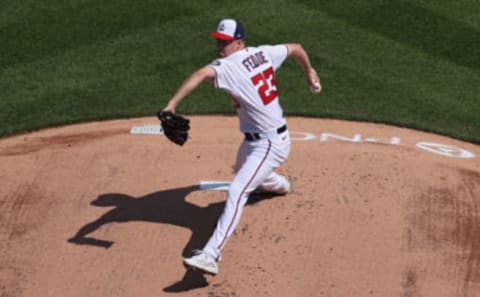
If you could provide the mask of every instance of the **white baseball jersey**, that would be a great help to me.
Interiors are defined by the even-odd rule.
[[[242,50],[236,52],[224,58],[214,60],[210,65],[216,72],[216,77],[214,83],[215,87],[225,90],[230,96],[234,102],[239,118],[241,132],[268,132],[273,131],[282,126],[286,123],[279,100],[275,76],[275,71],[280,67],[287,57],[289,48],[285,45],[264,45],[257,47],[248,47]]]

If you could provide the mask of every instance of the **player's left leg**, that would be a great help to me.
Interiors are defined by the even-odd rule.
[[[218,257],[225,244],[238,225],[240,219],[245,205],[247,201],[249,194],[259,186],[273,171],[279,165],[271,140],[265,139],[244,146],[248,151],[247,156],[243,165],[239,169],[229,188],[226,204],[223,212],[218,222],[214,232],[204,250],[215,257]]]
[[[277,175],[272,175],[274,169],[287,159],[290,148],[290,142],[284,138],[278,138],[282,141],[277,140],[265,139],[253,142],[243,142],[239,150],[237,161],[237,173],[229,188],[226,204],[224,210],[217,223],[215,230],[204,248],[198,255],[184,259],[184,263],[188,266],[198,268],[213,274],[218,272],[216,260],[220,258],[221,252],[230,236],[232,235],[240,220],[243,210],[248,198],[249,194],[258,187],[270,177],[281,177]],[[243,161],[243,164],[239,164],[238,160]]]

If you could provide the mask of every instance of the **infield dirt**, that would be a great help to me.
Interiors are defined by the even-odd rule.
[[[84,124],[45,130],[0,140],[0,297],[70,296],[217,296],[221,297],[256,296],[374,296],[471,297],[480,296],[480,146],[432,134],[382,125],[321,119],[287,118],[293,140],[290,158],[278,171],[293,180],[294,192],[286,196],[252,196],[236,231],[224,250],[219,275],[212,277],[184,270],[181,257],[206,242],[222,210],[226,192],[200,188],[200,181],[229,181],[233,176],[232,167],[242,134],[238,132],[236,117],[222,116],[191,116],[191,138],[184,147],[176,146],[160,135],[131,135],[132,127],[158,124],[154,117]]]

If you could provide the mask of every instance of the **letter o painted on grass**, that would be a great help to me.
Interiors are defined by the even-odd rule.
[[[420,142],[415,145],[419,148],[433,153],[449,157],[456,158],[462,158],[466,159],[475,157],[475,154],[467,150],[458,147],[446,145],[430,142]]]

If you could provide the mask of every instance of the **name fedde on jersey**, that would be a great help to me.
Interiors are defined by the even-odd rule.
[[[254,69],[258,67],[263,64],[268,63],[268,61],[264,55],[263,51],[261,51],[254,53],[255,54],[249,56],[242,61],[243,66],[250,72]]]

